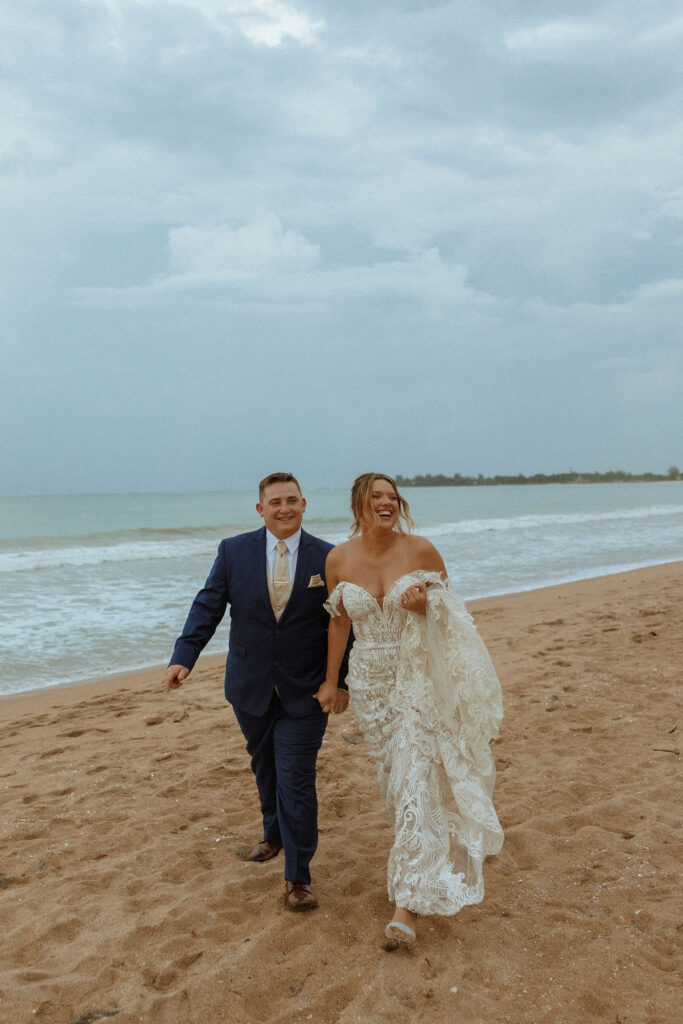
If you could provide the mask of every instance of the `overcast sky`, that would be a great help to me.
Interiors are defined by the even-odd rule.
[[[0,491],[6,493],[247,488],[272,469],[292,469],[309,487],[348,484],[359,471],[501,473],[596,469],[659,470],[683,463],[683,99],[682,76],[683,10],[676,2],[541,0],[3,0],[0,113],[1,352]]]

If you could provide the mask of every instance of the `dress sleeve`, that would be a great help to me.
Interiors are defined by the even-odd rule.
[[[324,603],[323,606],[332,618],[339,617],[341,613],[339,609],[340,603],[343,603],[343,584],[339,583],[330,594]]]
[[[422,625],[430,675],[436,690],[442,699],[446,708],[455,710],[476,742],[487,745],[497,735],[503,716],[501,687],[488,651],[462,601],[451,589],[447,581],[445,586],[428,588],[427,612]]]
[[[491,774],[487,767],[491,763],[489,743],[497,735],[503,716],[501,688],[489,654],[461,600],[446,582],[427,587],[427,615],[408,614],[401,639],[401,656],[405,665],[418,666],[431,683],[439,712],[444,721],[468,737],[471,757],[485,775]]]
[[[400,644],[396,691],[411,738],[426,755],[443,766],[446,779],[440,792],[454,838],[467,852],[466,869],[467,887],[478,901],[483,895],[482,864],[485,857],[499,852],[503,842],[503,832],[492,801],[496,770],[489,742],[497,733],[503,715],[500,686],[488,652],[463,604],[445,581],[428,587],[426,615],[406,613]]]

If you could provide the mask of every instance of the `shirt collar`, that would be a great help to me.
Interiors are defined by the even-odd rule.
[[[284,540],[290,554],[292,554],[297,551],[300,543],[301,533],[301,527],[297,532]],[[279,540],[270,531],[266,529],[266,541],[268,554],[271,554],[275,548]]]

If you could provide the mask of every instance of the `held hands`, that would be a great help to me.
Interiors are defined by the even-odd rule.
[[[343,713],[347,708],[349,699],[348,692],[338,688],[336,683],[326,680],[312,697],[320,702],[321,710],[325,713],[330,713],[334,714]]]
[[[164,685],[167,693],[172,689],[177,689],[181,687],[185,678],[189,675],[188,669],[184,666],[175,664],[168,667],[164,680]]]
[[[411,611],[421,615],[425,615],[427,606],[427,593],[424,584],[419,583],[410,586],[401,594],[400,601],[400,607],[406,611]]]
[[[325,681],[312,697],[320,702],[322,712],[335,714],[344,712],[347,708],[349,699],[347,691],[339,689],[335,683]],[[180,665],[171,665],[167,670],[164,680],[165,692],[180,688],[189,674],[188,668]]]

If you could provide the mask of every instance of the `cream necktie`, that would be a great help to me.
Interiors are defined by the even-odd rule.
[[[272,582],[269,580],[269,587],[271,602],[276,619],[279,620],[289,599],[291,592],[291,585],[287,555],[287,546],[284,541],[278,541],[275,548],[278,553],[273,567]]]
[[[273,575],[273,582],[276,587],[289,584],[289,570],[288,561],[286,555],[288,549],[285,541],[278,541],[275,546],[278,555],[275,561]]]

